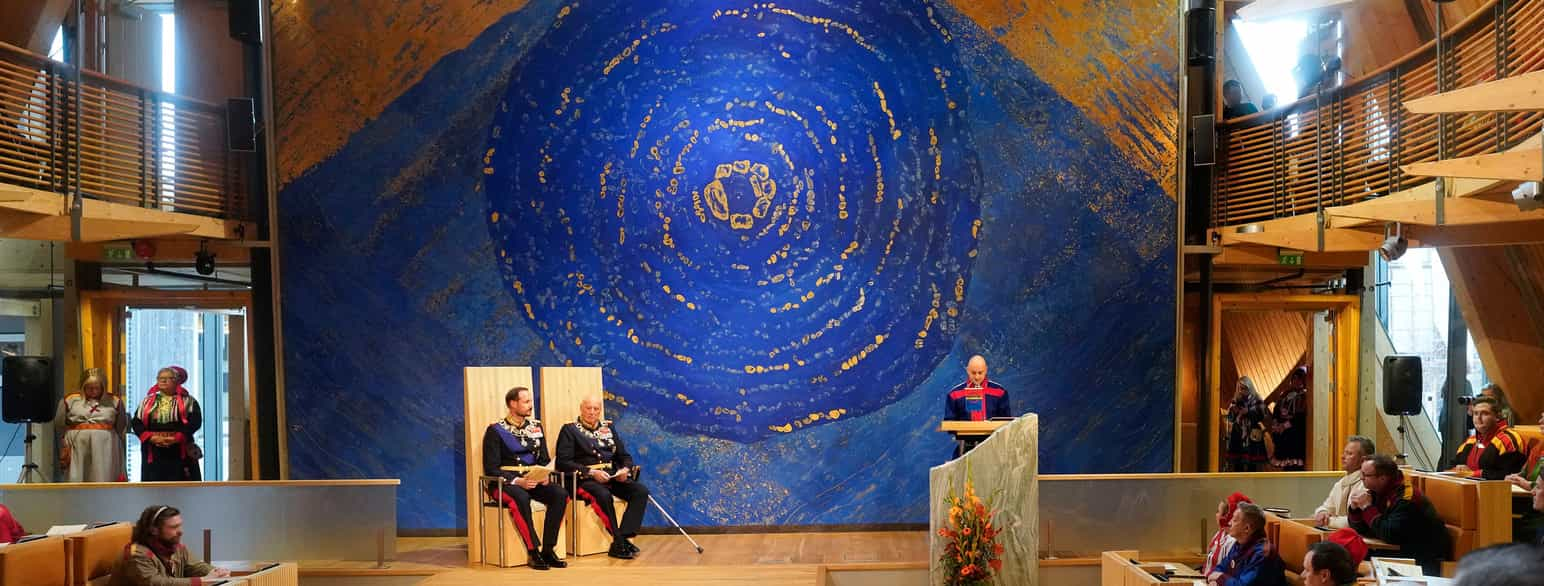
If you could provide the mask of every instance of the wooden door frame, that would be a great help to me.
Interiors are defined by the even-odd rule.
[[[1335,316],[1335,352],[1333,401],[1330,412],[1332,446],[1343,445],[1348,437],[1355,434],[1358,412],[1359,366],[1361,297],[1356,295],[1246,294],[1225,293],[1213,295],[1207,363],[1210,397],[1220,397],[1222,322],[1224,312],[1236,310],[1332,311]],[[1219,471],[1221,445],[1219,441],[1221,426],[1221,410],[1215,405],[1206,414],[1207,428],[1204,433],[1210,434],[1207,471]]]
[[[109,374],[109,382],[117,382],[126,394],[131,384],[126,379],[126,333],[123,327],[126,309],[130,307],[158,309],[217,310],[242,309],[250,316],[252,310],[252,299],[249,291],[168,291],[143,289],[80,290],[79,318],[82,359],[86,368],[99,367]],[[254,371],[248,366],[246,375],[245,410],[251,423],[247,427],[247,463],[246,478],[257,478],[256,467],[259,457],[257,412],[255,408]],[[252,348],[252,327],[245,328],[245,348],[249,355]],[[134,406],[124,405],[131,410]]]

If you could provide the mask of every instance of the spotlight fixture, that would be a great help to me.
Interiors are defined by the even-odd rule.
[[[212,275],[215,271],[215,254],[209,251],[207,247],[207,241],[201,242],[199,251],[195,253],[195,269],[198,274],[207,276]]]
[[[1383,260],[1391,262],[1398,259],[1404,255],[1408,248],[1408,240],[1402,233],[1402,225],[1396,222],[1385,226],[1385,239],[1378,249],[1378,253]]]
[[[1535,181],[1530,181],[1521,184],[1511,192],[1512,197],[1514,202],[1522,212],[1527,212],[1537,210],[1544,204],[1544,193],[1541,193],[1540,183]]]

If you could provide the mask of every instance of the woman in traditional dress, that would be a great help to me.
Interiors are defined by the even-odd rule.
[[[124,438],[128,423],[121,399],[107,390],[106,380],[99,369],[89,369],[83,377],[78,392],[67,395],[59,403],[54,423],[56,430],[64,430],[60,445],[60,461],[68,482],[113,482],[124,480]]]
[[[1228,432],[1225,445],[1225,472],[1250,472],[1262,470],[1267,460],[1266,445],[1264,439],[1265,432],[1263,423],[1267,416],[1267,408],[1256,391],[1251,379],[1246,376],[1239,379],[1234,397],[1227,410]]]
[[[186,371],[180,367],[172,366],[158,370],[156,385],[149,389],[132,422],[132,430],[141,440],[142,468],[141,479],[147,481],[195,481],[201,478],[198,459],[203,455],[194,441],[194,435],[202,425],[202,414],[199,404],[182,385],[187,379]]]

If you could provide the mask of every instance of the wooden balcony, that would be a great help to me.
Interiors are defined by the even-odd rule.
[[[0,237],[60,241],[97,241],[176,236],[206,239],[238,239],[251,234],[241,159],[227,149],[225,107],[147,89],[89,71],[85,72],[0,42]],[[77,193],[80,198],[79,212],[74,211]]]
[[[1272,110],[1219,124],[1219,157],[1211,219],[1214,242],[1227,246],[1273,247],[1322,252],[1373,251],[1383,242],[1385,227],[1397,222],[1412,246],[1470,246],[1544,241],[1544,211],[1525,212],[1512,202],[1511,191],[1523,181],[1539,180],[1544,159],[1539,139],[1544,113],[1532,89],[1542,84],[1534,72],[1544,71],[1544,0],[1494,0],[1446,33],[1440,84],[1436,41],[1369,75]],[[1440,194],[1435,178],[1444,178]]]

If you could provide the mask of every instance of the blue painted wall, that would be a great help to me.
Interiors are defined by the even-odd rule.
[[[280,194],[288,438],[292,478],[399,477],[402,529],[464,528],[460,367],[471,364],[596,365],[605,367],[609,413],[651,474],[651,484],[684,525],[765,525],[924,522],[927,467],[948,457],[950,442],[935,431],[946,389],[963,379],[964,358],[985,353],[994,378],[1012,391],[1014,411],[1042,414],[1042,472],[1167,472],[1173,465],[1174,204],[1161,185],[1111,142],[1110,134],[977,25],[947,5],[907,2],[747,4],[642,1],[573,6],[534,1],[496,21],[462,49],[445,55],[333,153],[284,186]]]

